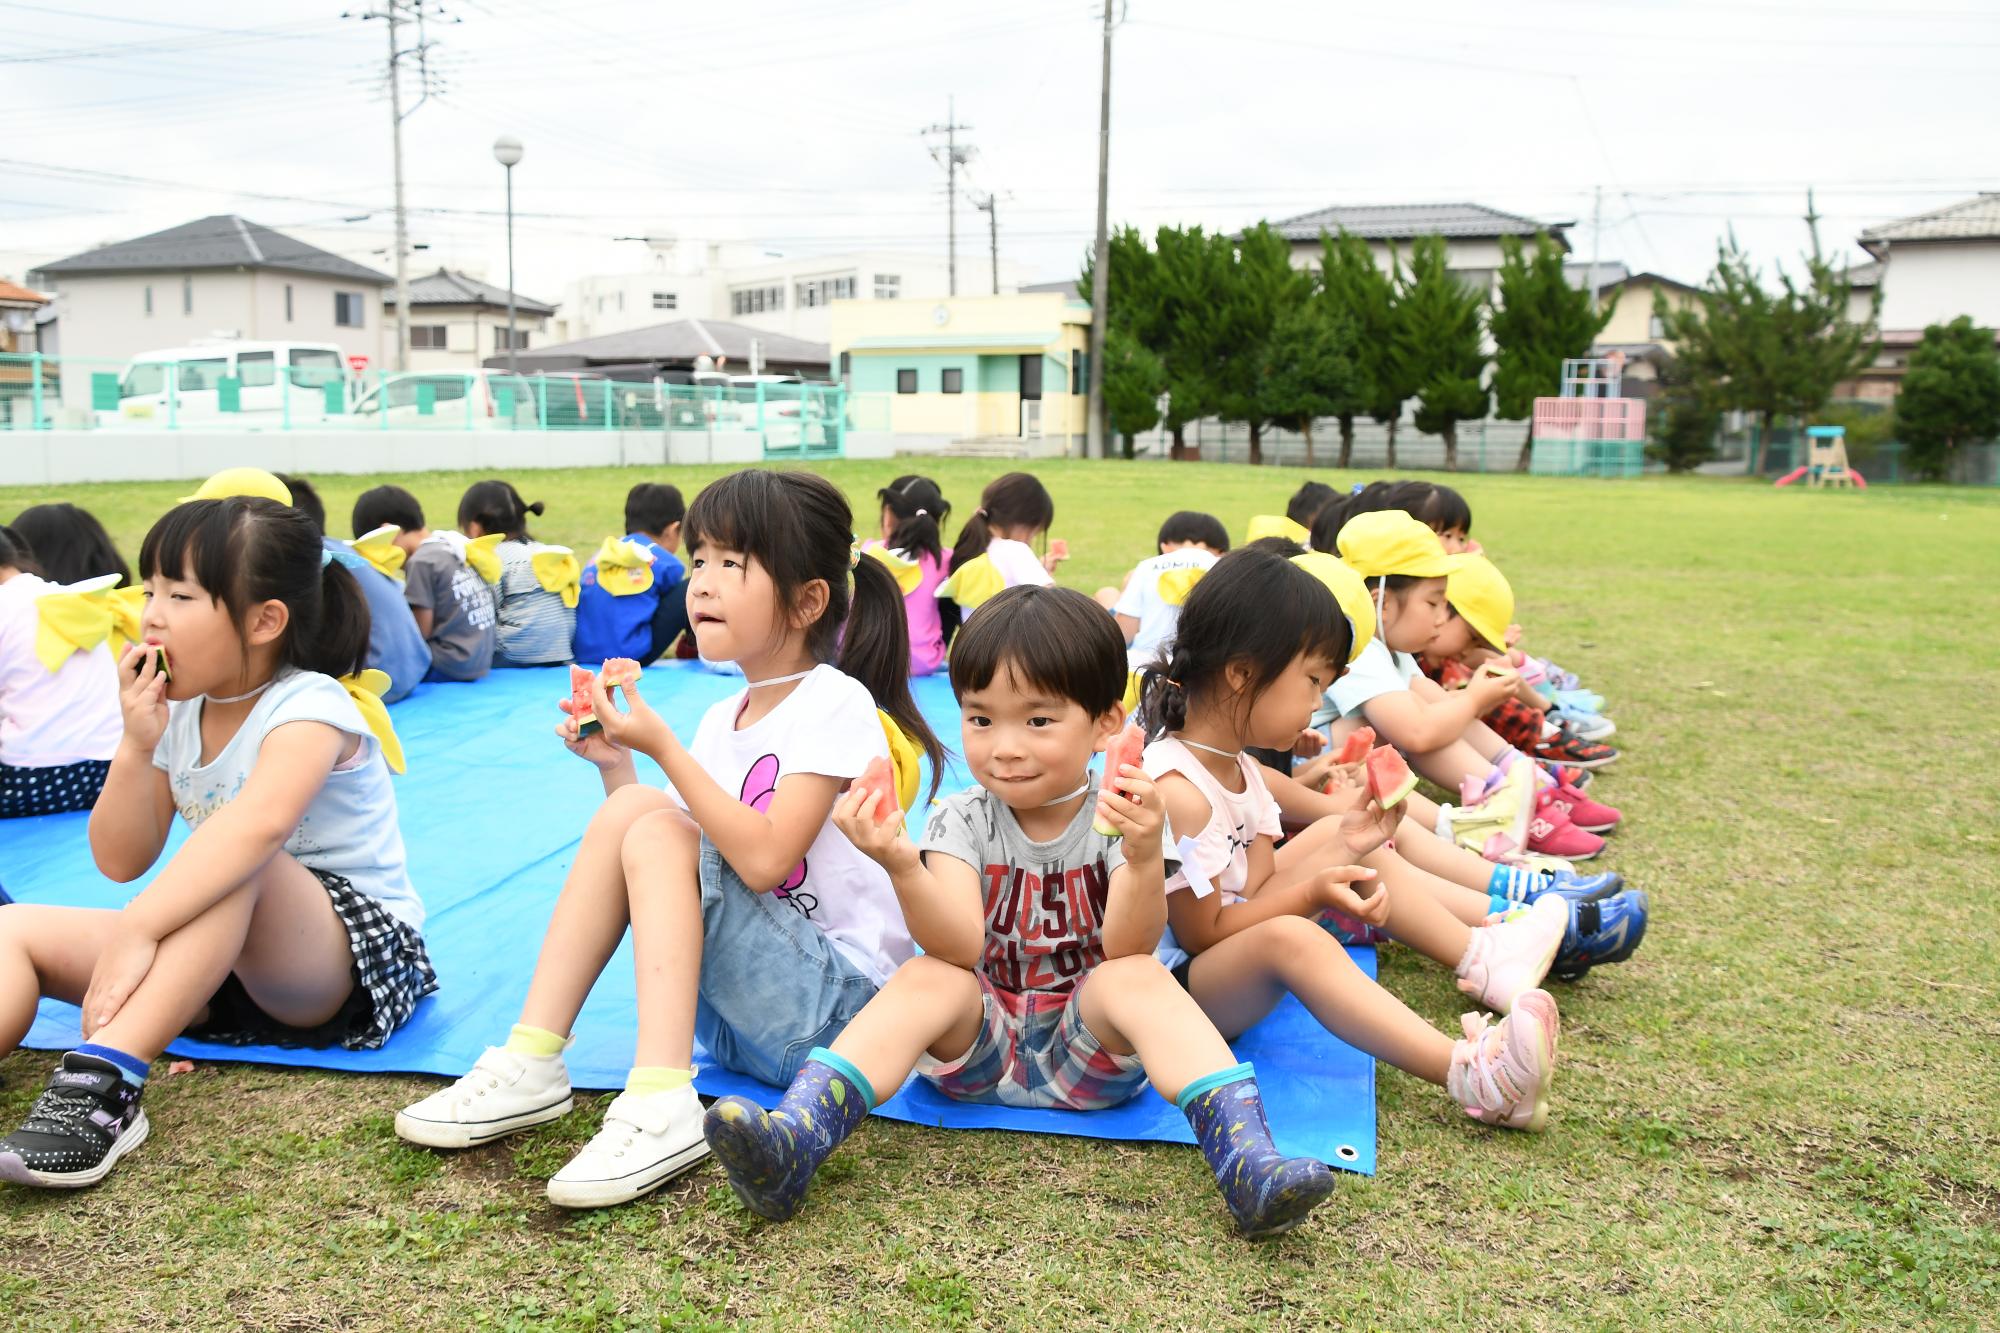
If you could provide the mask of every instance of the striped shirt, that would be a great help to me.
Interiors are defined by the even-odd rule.
[[[576,610],[565,606],[559,594],[543,589],[531,565],[534,552],[548,548],[542,543],[502,541],[496,549],[503,569],[499,592],[497,637],[494,666],[531,666],[570,663]]]

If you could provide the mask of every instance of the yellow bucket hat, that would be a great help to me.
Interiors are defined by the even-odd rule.
[[[1309,543],[1310,533],[1306,527],[1283,515],[1257,515],[1250,518],[1247,530],[1246,544],[1270,537],[1281,537],[1305,545]]]
[[[1447,600],[1479,637],[1495,650],[1506,651],[1506,632],[1514,613],[1514,596],[1506,579],[1492,562],[1481,555],[1468,554],[1460,557],[1461,563],[1447,578]]]
[[[1356,515],[1341,528],[1336,542],[1341,560],[1363,578],[1397,575],[1421,578],[1450,576],[1463,558],[1447,555],[1435,531],[1401,510],[1380,510]]]
[[[1375,635],[1376,617],[1373,603],[1361,576],[1333,556],[1322,552],[1309,552],[1292,558],[1292,562],[1324,583],[1333,594],[1350,627],[1351,640],[1346,663],[1351,665]]]
[[[269,499],[289,507],[293,502],[290,490],[276,475],[262,468],[250,467],[236,467],[222,470],[208,478],[192,495],[182,497],[179,503],[244,496]]]

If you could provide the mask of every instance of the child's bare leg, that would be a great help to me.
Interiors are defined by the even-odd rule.
[[[1107,1051],[1123,1055],[1138,1054],[1157,1093],[1174,1102],[1188,1083],[1235,1063],[1234,1055],[1192,998],[1156,960],[1148,955],[1113,959],[1099,965],[1083,982],[1079,1000],[1085,1025]]]
[[[1287,992],[1294,993],[1325,1028],[1353,1046],[1428,1081],[1444,1084],[1454,1043],[1359,970],[1333,937],[1305,918],[1279,916],[1225,938],[1195,958],[1189,969],[1189,992],[1222,1031],[1237,1035],[1264,1017]]]
[[[622,938],[630,917],[622,856],[624,836],[641,816],[672,808],[673,804],[663,791],[634,784],[611,793],[593,817],[553,910],[519,1022],[560,1035],[568,1034],[590,990]]]
[[[1429,832],[1412,829],[1408,820],[1396,841],[1396,851],[1410,864],[1463,891],[1443,898],[1457,915],[1470,924],[1479,924],[1488,910],[1487,885],[1492,882],[1494,867],[1492,863]],[[1480,914],[1476,918],[1466,914],[1475,910]]]
[[[15,1050],[31,1026],[40,998],[47,997],[73,1004],[82,1003],[99,954],[120,919],[119,911],[69,908],[20,903],[0,907],[0,1056]]]
[[[201,1014],[223,979],[234,971],[252,1000],[270,1017],[287,1026],[314,1027],[332,1018],[353,991],[353,958],[347,933],[318,877],[282,852],[243,884],[162,941],[145,978],[105,1025],[93,1027],[94,1015],[84,1014],[84,1026],[90,1040],[150,1061]]]
[[[638,1027],[635,1066],[686,1070],[691,1067],[696,1005],[704,939],[699,872],[701,830],[679,808],[651,811],[631,823],[622,845],[621,864],[633,941]]]
[[[1384,846],[1360,859],[1361,864],[1377,871],[1378,891],[1389,894],[1389,914],[1384,928],[1391,937],[1448,968],[1455,968],[1465,954],[1470,938],[1470,925],[1457,917],[1439,896],[1441,891],[1456,889],[1416,869],[1395,852]]]
[[[920,955],[902,966],[839,1035],[830,1049],[853,1063],[881,1098],[894,1095],[924,1052],[941,1061],[951,1061],[967,1053],[978,1036],[984,1020],[980,986],[973,973],[935,958]]]
[[[1483,780],[1492,769],[1490,759],[1461,737],[1438,749],[1408,756],[1410,764],[1423,776],[1452,791],[1456,791],[1464,777],[1475,777]]]
[[[1420,792],[1413,790],[1404,800],[1405,825],[1413,823],[1425,830],[1435,833],[1439,810],[1438,805]],[[1399,832],[1399,837],[1406,834]]]

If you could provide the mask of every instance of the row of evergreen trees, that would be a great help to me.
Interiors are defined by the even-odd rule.
[[[1339,467],[1349,466],[1356,418],[1372,418],[1388,430],[1388,466],[1396,465],[1396,428],[1408,406],[1418,430],[1442,437],[1446,468],[1456,470],[1458,423],[1486,418],[1527,419],[1535,396],[1555,393],[1563,359],[1585,355],[1611,314],[1566,279],[1563,248],[1547,236],[1504,238],[1495,302],[1448,270],[1444,239],[1423,237],[1382,267],[1365,241],[1351,234],[1324,235],[1318,271],[1293,267],[1289,241],[1263,222],[1234,238],[1194,228],[1161,227],[1151,242],[1129,226],[1110,236],[1104,388],[1108,421],[1130,458],[1135,435],[1164,423],[1180,459],[1187,424],[1207,416],[1248,426],[1250,462],[1262,462],[1262,432],[1273,425],[1303,434],[1309,463],[1314,462],[1313,422],[1332,417],[1340,427]],[[1532,439],[1524,444],[1517,465],[1527,467]],[[1091,290],[1087,263],[1078,290]]]

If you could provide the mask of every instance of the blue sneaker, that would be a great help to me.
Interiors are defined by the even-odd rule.
[[[1574,904],[1570,925],[1548,975],[1569,982],[1580,978],[1594,966],[1624,961],[1636,950],[1644,937],[1648,918],[1649,896],[1642,890],[1628,890],[1598,901]]]
[[[1552,872],[1553,882],[1549,890],[1580,903],[1595,902],[1610,897],[1624,889],[1626,883],[1618,872],[1606,871],[1593,874],[1585,874],[1570,870]]]
[[[0,905],[11,904],[14,900],[5,891],[4,886],[0,886]]]

